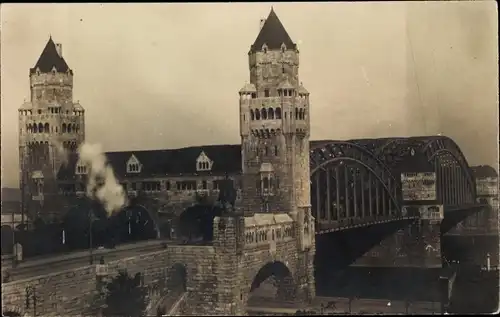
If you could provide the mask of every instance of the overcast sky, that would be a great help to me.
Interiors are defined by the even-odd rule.
[[[29,95],[28,68],[33,67],[51,34],[55,42],[62,42],[64,58],[74,71],[74,96],[86,110],[86,135],[88,141],[101,143],[105,150],[156,149],[208,144],[239,143],[238,116],[238,91],[249,78],[247,53],[259,31],[259,19],[268,16],[270,3],[240,4],[207,4],[4,4],[1,8],[1,62],[2,186],[18,186],[18,133],[17,110]],[[498,94],[497,7],[495,1],[471,2],[351,3],[278,3],[273,6],[292,39],[300,45],[300,79],[311,94],[312,139],[335,139],[444,134],[454,139],[463,150],[471,165],[484,164],[496,165],[498,161]]]

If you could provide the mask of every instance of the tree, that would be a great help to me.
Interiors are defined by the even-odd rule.
[[[111,316],[134,317],[143,316],[146,309],[146,294],[147,292],[145,288],[141,286],[141,277],[140,273],[135,274],[135,276],[131,276],[125,271],[120,271],[118,275],[111,280],[106,286],[106,296],[105,301],[106,305],[103,311],[103,316]]]

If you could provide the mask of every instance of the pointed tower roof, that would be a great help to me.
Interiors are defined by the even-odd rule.
[[[251,51],[260,51],[265,43],[269,49],[280,49],[283,42],[288,49],[295,49],[296,47],[295,43],[291,39],[281,22],[275,13],[272,7],[269,15],[264,24],[254,43],[251,47]]]
[[[244,87],[238,92],[242,93],[247,92],[247,93],[249,92],[250,93],[255,92],[257,91],[255,85],[251,83],[246,83]]]
[[[56,45],[51,36],[48,41],[37,62],[34,67],[30,69],[30,74],[35,73],[37,68],[39,68],[40,72],[44,73],[48,73],[52,71],[53,67],[59,72],[66,72],[69,70],[71,73],[71,70],[67,64],[62,56],[60,56],[57,50]]]
[[[309,93],[305,87],[303,85],[301,81],[298,91],[299,94],[304,94],[308,95]]]

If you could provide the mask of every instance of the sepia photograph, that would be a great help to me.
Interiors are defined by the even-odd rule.
[[[1,176],[1,316],[97,316],[101,317],[184,316],[429,315],[498,313],[500,288],[499,191],[499,73],[497,1],[457,1],[150,3],[3,3],[0,8]]]

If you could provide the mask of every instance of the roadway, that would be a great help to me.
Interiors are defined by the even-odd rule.
[[[321,314],[373,314],[377,313],[384,314],[406,314],[406,305],[404,301],[392,301],[381,299],[373,299],[365,298],[353,300],[349,310],[349,299],[340,297],[316,297],[312,303],[308,305],[303,305],[295,303],[283,303],[270,298],[259,297],[259,298],[252,298],[252,304],[247,309],[249,313],[286,314],[294,314],[298,310],[313,310],[321,313],[321,307],[328,307],[323,310]],[[434,302],[413,302],[408,309],[408,314],[440,314],[440,303]],[[335,303],[329,307],[328,303]]]
[[[375,313],[392,314],[406,314],[406,303],[403,301],[392,301],[385,299],[378,299],[361,298],[352,301],[350,314],[371,314]],[[333,301],[335,305],[334,309],[326,309],[325,312],[349,313],[349,299],[337,297],[333,298],[325,297],[316,297],[313,303],[313,307],[321,307],[321,303],[326,306],[328,303]],[[409,306],[408,311],[409,314],[425,314],[440,313],[440,303],[434,302],[414,302]]]
[[[90,265],[90,250],[84,250],[50,257],[48,256],[30,259],[20,263],[14,268],[8,269],[9,275],[9,281],[13,281],[30,278],[41,275],[45,275],[62,271],[74,269]],[[98,264],[102,255],[105,262],[113,261],[146,253],[158,251],[164,249],[164,245],[178,244],[178,242],[166,240],[151,240],[147,241],[137,242],[117,246],[113,249],[93,249],[94,264]]]

